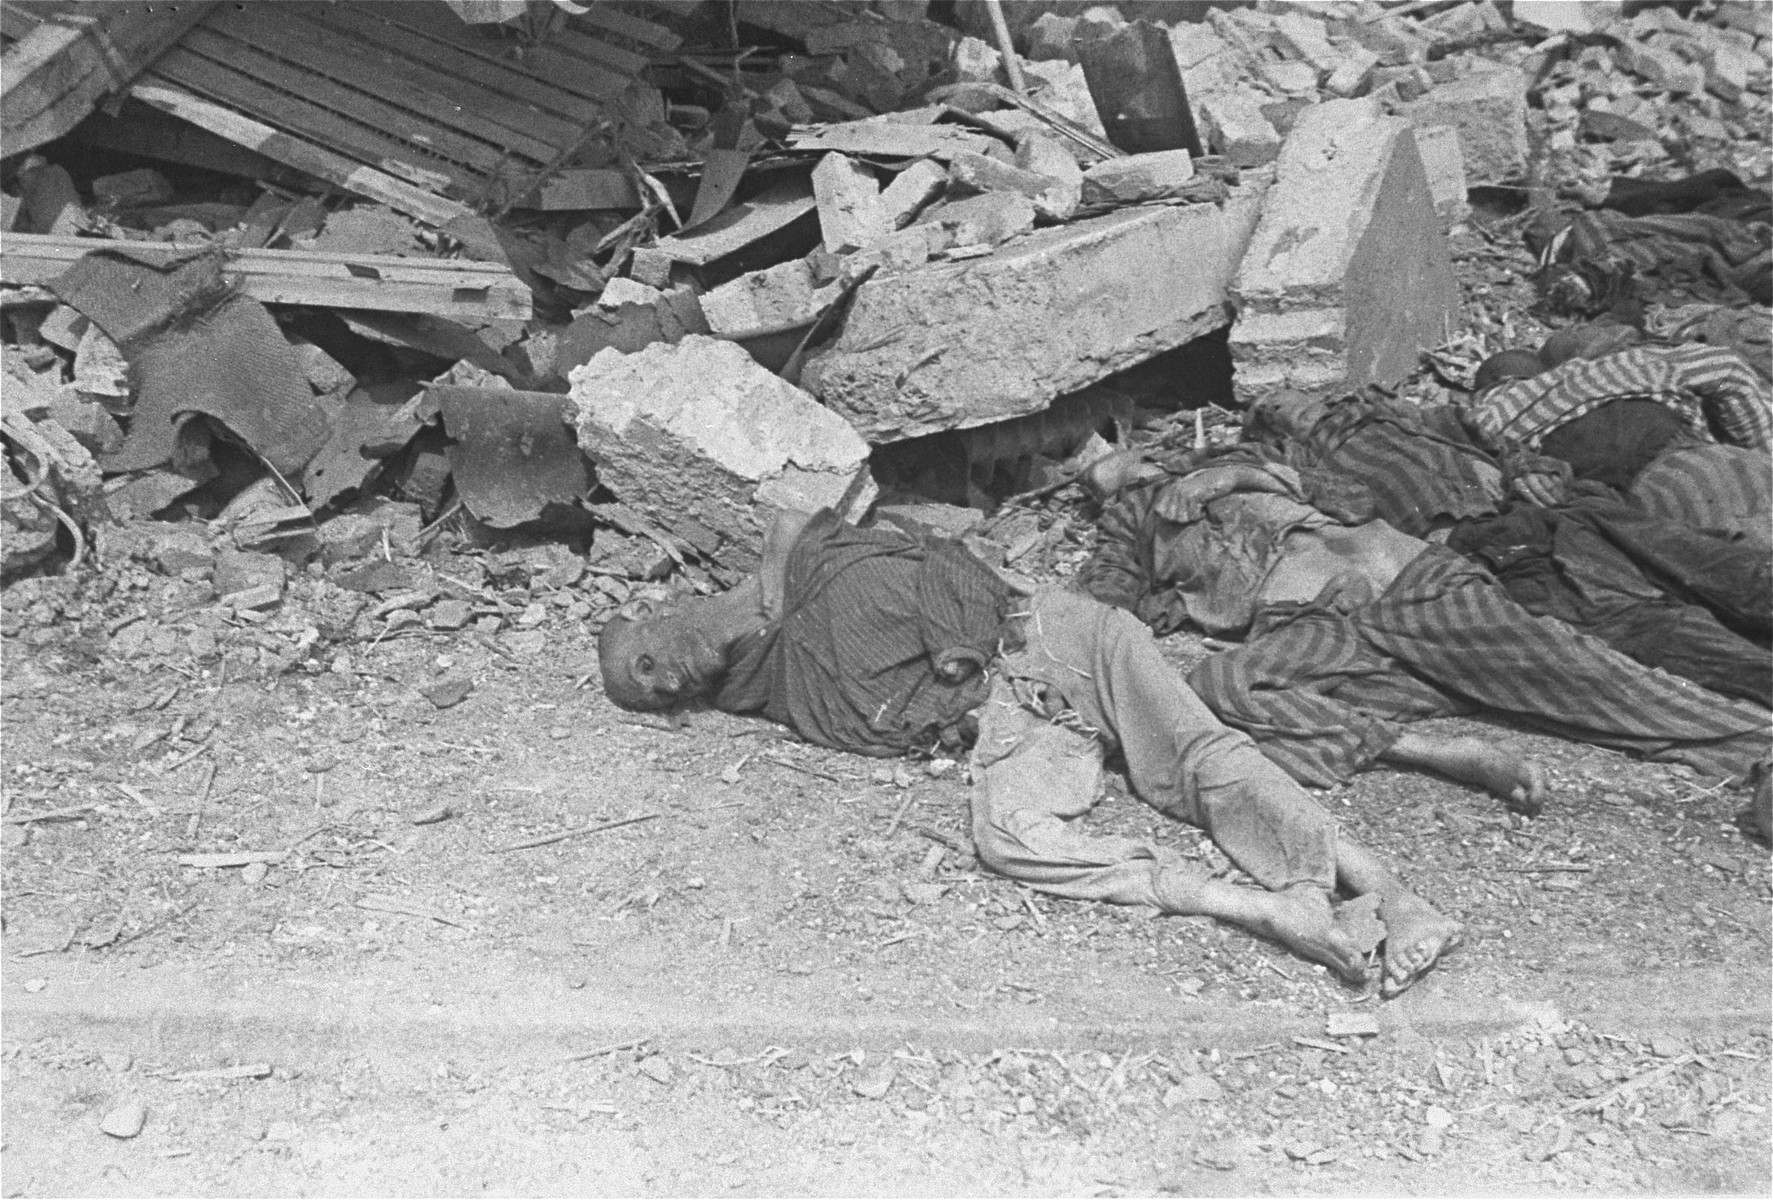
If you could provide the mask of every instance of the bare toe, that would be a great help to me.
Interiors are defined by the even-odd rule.
[[[1404,892],[1388,897],[1380,913],[1388,929],[1380,994],[1388,998],[1396,996],[1409,988],[1462,940],[1462,929],[1459,923],[1445,916],[1411,893]]]

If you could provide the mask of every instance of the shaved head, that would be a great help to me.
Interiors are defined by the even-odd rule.
[[[1481,392],[1512,379],[1529,378],[1540,374],[1545,368],[1545,364],[1534,351],[1511,349],[1493,355],[1478,366],[1474,379],[1474,388]]]

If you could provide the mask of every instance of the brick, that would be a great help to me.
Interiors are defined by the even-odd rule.
[[[1275,160],[1280,153],[1281,137],[1262,112],[1258,100],[1247,92],[1236,91],[1207,96],[1196,105],[1202,130],[1214,152],[1224,156],[1234,165],[1241,167],[1260,166]]]
[[[1469,215],[1465,168],[1457,131],[1448,126],[1416,130],[1417,149],[1423,164],[1436,214],[1441,218],[1444,227],[1449,227]]]
[[[1236,202],[1131,209],[1042,230],[984,257],[960,263],[936,263],[862,286],[836,343],[810,360],[802,379],[830,409],[845,416],[868,440],[881,443],[1043,411],[1052,400],[1225,325],[1225,286],[1232,268]]]
[[[820,288],[806,259],[798,259],[739,277],[708,292],[699,299],[711,333],[725,338],[741,338],[807,325],[834,299],[839,289],[834,283]]]
[[[833,254],[860,248],[890,231],[880,199],[880,186],[870,170],[841,154],[831,153],[824,156],[811,174],[824,247]]]
[[[844,419],[758,364],[737,344],[693,335],[673,345],[656,344],[629,356],[610,349],[572,372],[570,398],[580,445],[595,464],[598,481],[631,507],[730,571],[749,572],[758,566],[762,534],[779,510],[808,511],[839,504],[858,472],[866,470],[869,447]],[[860,513],[875,495],[871,482],[858,490],[846,515]]]
[[[1174,196],[1180,187],[1194,178],[1193,160],[1187,151],[1179,149],[1138,154],[1100,161],[1083,173],[1083,192],[1086,202],[1101,203],[1135,204]]]
[[[903,228],[928,204],[943,192],[947,182],[947,171],[942,165],[929,159],[918,159],[902,170],[882,192],[880,199],[883,218],[889,229]]]
[[[1302,113],[1282,150],[1259,220],[1232,287],[1240,309],[1230,337],[1240,390],[1257,394],[1280,387],[1308,389],[1396,382],[1415,368],[1420,351],[1439,342],[1458,309],[1459,295],[1440,222],[1435,215],[1428,181],[1408,121],[1382,115],[1375,100],[1329,100]]]
[[[1518,68],[1508,67],[1477,72],[1436,88],[1426,96],[1406,106],[1402,113],[1418,128],[1449,126],[1458,129],[1468,182],[1473,185],[1498,184],[1520,179],[1525,173],[1528,147],[1526,132],[1526,76]]]

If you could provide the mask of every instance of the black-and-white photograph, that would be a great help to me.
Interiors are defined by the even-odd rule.
[[[1773,0],[0,0],[0,1197],[1766,1196],[1773,1168]]]

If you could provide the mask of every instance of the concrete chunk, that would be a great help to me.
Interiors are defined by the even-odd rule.
[[[570,380],[579,444],[595,463],[599,482],[648,519],[684,540],[707,558],[735,572],[749,572],[758,566],[762,534],[779,510],[810,511],[840,504],[858,473],[866,470],[869,447],[851,426],[813,398],[757,364],[740,345],[692,335],[673,345],[655,344],[630,356],[608,349],[572,372]],[[874,497],[872,482],[856,490],[845,516],[860,512]]]
[[[1257,394],[1282,386],[1306,389],[1394,382],[1414,368],[1420,351],[1441,341],[1458,307],[1459,295],[1428,181],[1407,120],[1381,115],[1376,100],[1329,101],[1303,111],[1282,150],[1276,176],[1233,287],[1241,309],[1230,338],[1240,391]]]
[[[1465,168],[1457,131],[1449,127],[1438,127],[1416,131],[1417,148],[1423,164],[1435,210],[1446,228],[1466,218],[1469,214]]]
[[[1498,184],[1521,178],[1525,172],[1528,148],[1526,132],[1526,77],[1519,68],[1509,67],[1478,72],[1440,86],[1402,110],[1417,128],[1450,126],[1458,130],[1468,181],[1474,185]]]
[[[1243,91],[1231,91],[1208,96],[1198,103],[1197,110],[1209,144],[1215,152],[1224,156],[1234,165],[1241,167],[1255,167],[1274,161],[1280,153],[1281,137],[1263,113],[1257,98]]]
[[[1134,204],[1173,196],[1180,187],[1194,178],[1192,158],[1187,150],[1178,149],[1145,153],[1104,160],[1085,171],[1083,177],[1083,192],[1085,200],[1092,203]]]
[[[903,228],[927,205],[943,192],[947,182],[947,172],[941,164],[929,159],[919,159],[903,169],[881,193],[880,202],[884,221],[889,229]]]
[[[1031,60],[1076,62],[1077,58],[1073,43],[1073,36],[1079,19],[1050,12],[1043,14],[1030,24],[1026,32],[1026,57]]]
[[[808,389],[875,443],[978,425],[1042,410],[1054,399],[1226,324],[1225,285],[1234,261],[1238,204],[1134,208],[1043,230],[989,255],[960,263],[937,263],[863,285],[836,344],[810,360],[803,378]]]
[[[870,170],[841,154],[831,152],[822,159],[811,174],[824,247],[829,252],[840,253],[865,246],[891,230],[881,204],[879,184]]]
[[[809,324],[836,295],[840,287],[834,284],[818,287],[810,264],[803,258],[742,276],[703,294],[700,303],[711,332],[725,338],[743,338]]]
[[[1334,97],[1343,98],[1352,97],[1370,82],[1378,65],[1379,57],[1376,53],[1363,47],[1353,47],[1348,49],[1339,65],[1332,71],[1324,84],[1324,89]]]
[[[1035,198],[1036,208],[1042,216],[1054,221],[1069,220],[1081,200],[1083,172],[1075,157],[1057,137],[1041,131],[1027,131],[1018,140],[1015,158],[1016,166],[1048,178],[1050,186]]]
[[[1034,228],[1035,205],[1028,197],[1012,192],[991,192],[946,204],[927,213],[920,223],[937,225],[949,233],[952,246],[996,245]]]
[[[1050,220],[1064,220],[1075,210],[1081,185],[1081,175],[1074,160],[1061,149],[1060,153],[1071,166],[1071,182],[971,152],[958,152],[952,156],[949,167],[949,193],[960,196],[972,193],[1013,192],[1027,197],[1033,202],[1038,213]]]

